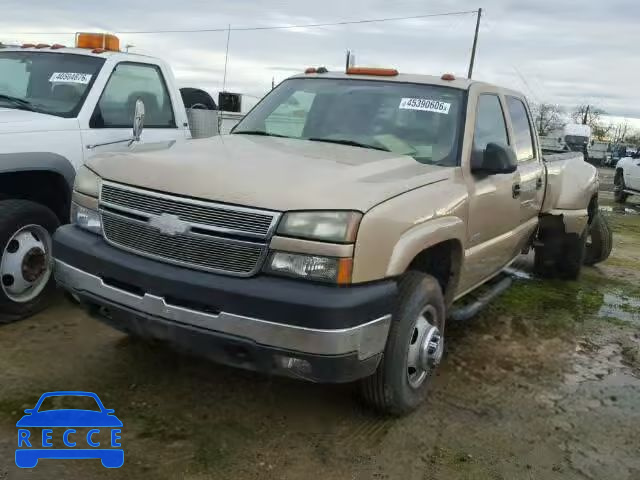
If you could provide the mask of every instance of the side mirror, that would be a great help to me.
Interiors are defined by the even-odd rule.
[[[133,127],[132,138],[129,144],[130,145],[135,141],[140,141],[141,136],[144,126],[145,108],[144,103],[141,99],[137,99],[135,105],[134,115],[133,120]]]
[[[488,143],[484,151],[478,157],[475,166],[472,162],[472,173],[497,174],[503,174],[516,172],[517,166],[517,158],[515,153],[512,148],[498,143]]]
[[[35,409],[26,409],[25,408],[24,413],[29,414],[35,413],[34,412]]]

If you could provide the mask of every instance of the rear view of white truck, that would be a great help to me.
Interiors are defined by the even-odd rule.
[[[138,148],[164,148],[191,138],[187,111],[169,65],[157,58],[119,52],[119,40],[110,34],[77,34],[75,49],[60,45],[44,45],[0,46],[0,324],[25,317],[43,308],[54,285],[51,273],[51,234],[57,226],[68,221],[72,185],[76,170],[90,158],[99,154],[129,151]],[[144,105],[146,130],[139,142],[131,142],[135,106],[139,99]]]

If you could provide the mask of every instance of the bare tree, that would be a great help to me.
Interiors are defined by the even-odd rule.
[[[561,110],[558,105],[543,103],[533,103],[531,108],[535,125],[539,135],[548,135],[552,130],[560,128],[564,125],[561,116]]]
[[[625,119],[624,121],[615,125],[613,129],[613,133],[611,136],[613,143],[621,143],[625,142],[629,128],[628,120]]]
[[[636,148],[640,147],[640,132],[636,131],[634,131],[626,137],[626,142],[636,147]]]
[[[588,104],[584,104],[576,107],[572,112],[571,117],[576,123],[588,125],[592,127],[599,125],[601,115],[607,113],[603,111],[603,110]]]
[[[610,133],[614,128],[614,124],[610,123],[607,125],[600,123],[596,123],[598,124],[592,125],[592,134],[595,139],[599,141],[606,141],[610,139]]]

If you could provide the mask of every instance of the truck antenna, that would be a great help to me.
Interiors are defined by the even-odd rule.
[[[475,60],[479,30],[482,12],[482,8],[479,8],[477,12],[477,20],[474,37],[470,62],[468,73],[468,79],[472,78],[473,71]]]
[[[230,39],[231,26],[230,24],[228,25],[227,34],[226,50],[225,57],[224,73],[223,82],[223,87],[222,92],[226,91],[227,66],[228,62],[229,45]]]

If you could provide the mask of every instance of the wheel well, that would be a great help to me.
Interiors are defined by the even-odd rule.
[[[588,220],[589,226],[595,218],[597,213],[598,213],[598,198],[597,194],[592,197],[592,198],[588,206]]]
[[[448,306],[452,303],[455,293],[459,278],[462,256],[462,244],[457,240],[448,240],[425,249],[416,256],[409,265],[408,270],[416,270],[433,276],[439,283],[445,297],[445,301]]]
[[[68,223],[71,194],[71,190],[65,178],[61,174],[50,171],[25,171],[21,172],[0,173],[0,199],[17,199],[30,200],[43,205],[52,210],[62,223]]]

